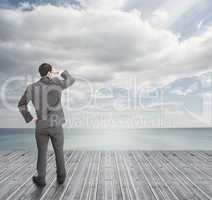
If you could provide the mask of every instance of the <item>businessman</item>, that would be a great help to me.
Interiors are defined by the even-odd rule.
[[[39,72],[41,77],[39,81],[29,85],[26,89],[18,104],[19,110],[24,118],[26,123],[34,121],[36,125],[35,134],[37,145],[38,152],[37,163],[37,169],[38,175],[33,177],[33,182],[38,186],[43,188],[46,184],[46,179],[45,181],[46,173],[48,142],[50,137],[55,155],[57,171],[57,180],[58,184],[62,184],[65,180],[66,174],[64,159],[64,154],[63,150],[64,138],[62,125],[65,123],[65,119],[64,114],[61,103],[61,97],[62,91],[72,85],[76,80],[66,71],[59,71],[55,69],[48,63],[44,63],[39,66]],[[33,119],[33,117],[29,111],[27,104],[31,101],[35,109],[37,117]]]

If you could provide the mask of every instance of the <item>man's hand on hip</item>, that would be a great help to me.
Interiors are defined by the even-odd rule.
[[[35,123],[36,123],[38,119],[37,118],[33,118],[32,122]]]

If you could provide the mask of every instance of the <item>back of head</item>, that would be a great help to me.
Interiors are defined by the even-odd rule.
[[[40,65],[39,68],[39,72],[41,76],[41,77],[45,76],[50,72],[52,71],[52,66],[51,65],[47,63],[44,63]]]

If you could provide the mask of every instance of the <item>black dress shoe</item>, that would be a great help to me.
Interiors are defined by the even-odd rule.
[[[65,180],[65,176],[57,176],[57,183],[59,184],[63,184]]]
[[[33,176],[32,179],[35,184],[39,187],[44,187],[46,184],[45,180],[44,180],[41,178],[37,176]]]

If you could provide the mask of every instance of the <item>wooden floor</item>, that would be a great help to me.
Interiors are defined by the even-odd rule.
[[[75,151],[73,152],[66,152],[65,156],[66,160],[67,178],[64,185],[58,186],[56,182],[55,165],[54,154],[50,151],[48,156],[47,181],[47,186],[43,189],[39,189],[32,183],[31,178],[36,172],[35,168],[36,164],[36,155],[28,152],[0,152],[0,200],[6,200],[26,199],[57,200],[67,199],[72,200],[100,200],[104,199],[123,200],[193,200],[199,200],[212,199],[212,151],[203,152],[203,151],[194,152],[182,151],[175,152],[143,151],[119,151],[115,152],[111,151],[104,151],[100,152],[94,151]]]

